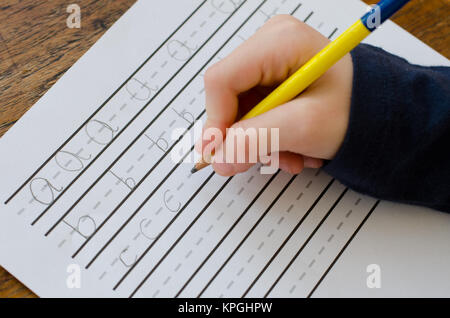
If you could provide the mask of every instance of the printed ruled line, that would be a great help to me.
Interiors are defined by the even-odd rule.
[[[305,248],[328,217],[336,207],[348,191],[350,189],[346,188],[332,206],[327,213],[309,236],[308,238],[301,247],[288,264],[283,271],[271,286],[264,296],[264,298],[267,298],[292,265],[300,255],[304,249]]]
[[[262,276],[280,253],[298,230],[314,209],[323,197],[328,191],[331,187],[335,181],[335,179],[332,179],[316,199],[310,207],[305,214],[286,238],[266,264],[256,277],[249,286],[242,296],[242,298],[246,297],[247,295],[257,282]]]
[[[330,39],[335,35],[338,30],[338,28],[335,28],[328,38],[329,39]]]
[[[178,164],[174,166],[174,167],[169,173],[165,179],[161,182],[159,184],[147,197],[140,205],[130,216],[121,226],[109,239],[105,245],[100,249],[94,257],[88,264],[85,269],[88,269],[111,243],[134,218],[150,199],[161,187],[167,180],[179,167],[183,161],[192,151],[195,147],[192,147],[190,152],[187,153]],[[83,246],[71,257],[75,258],[84,246]],[[177,214],[175,220],[181,212]],[[206,179],[209,181],[210,178]],[[163,233],[161,231],[160,235]],[[115,212],[111,213],[114,214]],[[187,201],[190,202],[190,200]],[[162,208],[159,209],[162,210]]]
[[[115,286],[112,290],[116,290],[123,281],[129,274],[140,262],[151,249],[159,240],[170,227],[184,211],[186,208],[209,182],[215,173],[211,173],[209,176],[189,199],[182,208],[176,216],[172,219],[147,248],[144,252],[136,261],[125,274],[121,279]],[[86,269],[90,266],[105,248],[104,246],[102,249],[96,256],[88,265]],[[109,244],[114,238],[113,236],[107,244]],[[140,206],[139,209],[141,209],[143,205]]]
[[[230,228],[213,249],[203,261],[178,292],[175,296],[177,299],[179,296],[189,284],[211,257],[217,250],[227,238],[248,212],[254,204],[260,197],[279,174],[279,170],[277,173],[272,176],[269,180],[258,193],[248,206],[246,208],[240,216],[233,224]]]
[[[222,192],[225,188],[230,182],[234,178],[232,177],[227,179],[227,180],[211,199],[204,207],[191,223],[189,225],[177,239],[166,252],[163,256],[139,284],[129,297],[132,298],[139,290],[145,283],[148,279],[155,271],[161,264],[184,237],[198,220],[206,211],[209,207]],[[115,286],[114,290],[117,288]]]
[[[289,187],[296,178],[298,176],[293,176],[288,182],[264,212],[258,220],[247,233],[238,245],[228,257],[226,260],[211,278],[197,296],[198,299],[203,295],[212,283],[220,273],[225,267],[231,259],[250,236],[264,218],[270,211]]]
[[[178,143],[182,139],[178,139],[164,154],[152,167],[143,177],[131,190],[113,210],[99,228],[97,228],[93,235],[91,235],[83,245],[82,248],[88,242],[109,219],[128,199],[142,184],[151,174],[159,165]],[[70,213],[92,189],[98,181],[103,178],[103,176],[110,172],[115,163],[114,163],[104,171],[104,172],[91,187],[87,190],[85,192],[60,218],[48,231],[44,236],[49,236],[54,230]],[[194,123],[193,123],[185,131],[182,136],[186,135],[189,130],[193,127]],[[204,111],[195,119],[197,120],[205,113]],[[130,145],[127,149],[132,146]],[[126,152],[127,150],[123,151]]]
[[[38,174],[56,155],[59,152],[77,135],[89,121],[91,121],[99,112],[134,76],[153,58],[156,53],[160,51],[177,32],[191,19],[194,14],[196,14],[207,1],[205,0],[183,21],[155,51],[123,82],[103,104],[79,127],[58,149],[36,170],[4,203],[6,205]]]
[[[291,13],[290,15],[295,15],[293,14],[297,13],[297,11],[301,8],[303,4],[301,3],[299,3]],[[282,2],[283,4],[286,2]]]
[[[85,240],[85,241],[79,248],[72,256],[72,258],[75,258],[102,228],[109,220],[121,207],[129,198],[133,192],[132,190],[120,203],[108,216],[94,232],[91,236]],[[179,167],[186,158],[191,154],[194,149],[194,145],[190,151],[186,153],[184,157],[175,165],[166,177],[151,193],[146,201],[153,196],[166,181]],[[136,186],[133,190],[138,189],[145,180],[159,165],[178,143],[174,143],[174,144],[165,154],[150,170],[144,177]],[[126,221],[124,225],[127,225],[131,219],[135,216],[138,211],[134,212],[130,218]],[[188,131],[193,127],[191,125],[181,137],[185,136]]]
[[[308,295],[307,298],[311,298],[314,293],[319,286],[330,271],[334,266],[346,249],[350,244],[356,236],[360,230],[369,218],[380,203],[382,201],[378,200],[374,205],[366,216],[352,235],[330,265],[317,283],[312,290]]]
[[[304,23],[305,23],[311,18],[314,13],[313,11],[305,18]]]

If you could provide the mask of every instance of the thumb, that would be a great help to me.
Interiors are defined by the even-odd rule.
[[[268,87],[279,84],[297,70],[329,42],[326,38],[312,28],[291,16],[285,15],[278,15],[270,20],[249,39],[243,43],[228,56],[208,69],[204,78],[206,101],[206,109],[208,120],[206,126],[218,128],[225,134],[225,130],[231,126],[237,119],[240,109],[240,95],[256,87]],[[197,145],[197,151],[201,150],[209,141],[204,142],[200,141]]]

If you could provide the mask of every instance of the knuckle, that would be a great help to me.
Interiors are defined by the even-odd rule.
[[[316,140],[316,136],[318,131],[321,131],[317,128],[322,127],[323,127],[321,121],[321,114],[318,112],[313,110],[308,112],[308,114],[303,114],[302,118],[302,124],[300,128],[301,130],[301,136],[306,140]]]
[[[274,37],[283,39],[286,41],[301,44],[303,47],[305,43],[309,43],[314,37],[314,33],[311,27],[296,18],[289,15],[279,15],[270,19],[267,24],[271,32]]]
[[[237,122],[235,123],[230,127],[235,130],[241,129],[244,129],[245,131],[245,123],[243,122]]]
[[[206,87],[210,87],[215,85],[220,79],[220,66],[217,62],[216,64],[214,64],[207,69],[204,76],[204,82]]]
[[[273,23],[279,26],[279,31],[296,31],[303,30],[305,26],[305,24],[296,18],[290,15],[278,15],[280,16],[276,16],[272,19],[276,19]]]
[[[285,24],[293,22],[293,20],[299,21],[298,20],[290,15],[286,14],[280,14],[272,17],[271,17],[267,23],[268,24]]]
[[[290,21],[290,22],[283,25],[280,31],[284,34],[288,34],[297,37],[300,35],[307,35],[309,34],[309,30],[307,25],[300,21],[294,18],[294,20]]]
[[[234,132],[243,132],[243,133],[247,132],[247,130],[251,128],[248,124],[247,121],[239,121],[232,125],[231,128],[232,130],[233,128]]]

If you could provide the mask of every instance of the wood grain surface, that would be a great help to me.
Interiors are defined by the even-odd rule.
[[[57,0],[1,0],[0,9],[0,137],[69,69],[136,0],[75,0],[71,1]],[[413,0],[392,19],[401,26],[445,56],[450,59],[450,0]],[[34,297],[36,296],[13,277],[0,267],[0,298],[9,297]],[[76,3],[81,7],[82,21],[81,29],[69,29],[66,25],[67,14],[66,9],[70,3]],[[377,1],[364,0],[369,4]]]

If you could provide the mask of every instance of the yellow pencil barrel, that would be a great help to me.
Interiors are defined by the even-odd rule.
[[[335,64],[347,54],[350,52],[371,33],[360,19],[338,38],[327,46],[276,89],[247,114],[243,119],[248,119],[253,118],[290,101],[301,93],[331,68]]]

